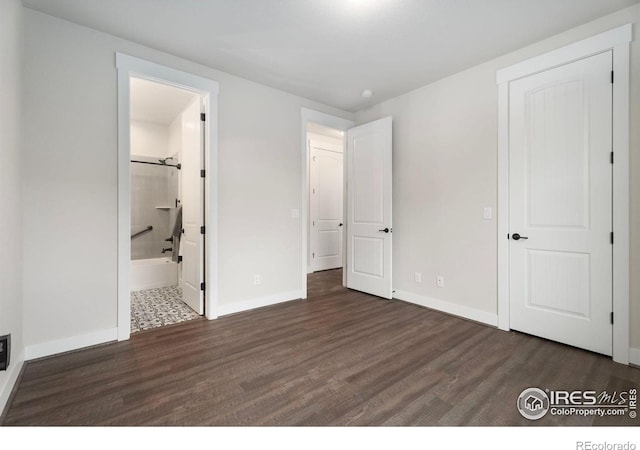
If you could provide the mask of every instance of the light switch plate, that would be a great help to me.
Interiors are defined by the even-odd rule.
[[[483,219],[488,220],[492,219],[493,215],[492,214],[492,208],[490,207],[485,207],[483,210]]]
[[[298,209],[291,209],[291,218],[294,219],[298,219],[300,216],[300,210]]]

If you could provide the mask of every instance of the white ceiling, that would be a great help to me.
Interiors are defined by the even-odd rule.
[[[147,80],[136,78],[132,78],[130,91],[130,119],[136,120],[164,125],[170,125],[178,115],[182,113],[189,103],[197,97],[197,94],[178,88]]]
[[[26,6],[230,73],[346,110],[353,111],[398,95],[638,2],[639,0],[206,0],[22,0]],[[363,100],[361,93],[365,89],[374,90],[373,98]]]

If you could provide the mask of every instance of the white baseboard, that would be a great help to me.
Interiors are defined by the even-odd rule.
[[[411,303],[471,320],[479,322],[492,326],[497,327],[498,321],[498,315],[494,314],[442,300],[428,297],[404,291],[397,290],[394,294],[394,298]]]
[[[118,328],[111,329],[103,330],[83,335],[71,337],[53,341],[27,346],[25,350],[25,359],[27,361],[38,358],[83,348],[112,341],[118,340]]]
[[[12,357],[7,372],[7,381],[3,389],[0,393],[0,416],[5,408],[14,387],[17,381],[25,360],[25,354],[24,349],[15,361]]]
[[[239,302],[226,305],[222,305],[217,308],[216,315],[221,316],[232,314],[272,305],[293,300],[301,299],[302,295],[301,291],[290,291],[292,292],[287,292],[259,298]]]
[[[640,349],[638,348],[630,348],[629,351],[629,361],[630,363],[635,365],[640,366]]]

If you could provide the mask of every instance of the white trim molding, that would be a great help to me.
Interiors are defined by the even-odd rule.
[[[293,291],[273,295],[237,302],[227,305],[220,305],[218,309],[218,315],[220,316],[238,313],[281,303],[301,299],[302,295],[302,291]]]
[[[629,292],[629,105],[629,50],[632,39],[632,23],[622,26],[497,71],[499,112],[498,124],[498,327],[503,330],[509,330],[509,246],[506,238],[509,228],[509,87],[511,81],[585,58],[606,51],[612,51],[615,80],[613,87],[613,150],[615,157],[613,168],[613,229],[615,237],[613,247],[613,310],[614,314],[613,337],[613,361],[629,365],[630,357],[629,326],[630,311]]]
[[[207,229],[205,252],[205,284],[205,312],[208,319],[217,318],[217,286],[217,237],[218,229],[217,210],[218,174],[217,125],[217,114],[218,82],[121,53],[116,53],[116,63],[118,82],[118,302],[117,322],[118,326],[118,340],[127,340],[130,336],[130,277],[129,273],[130,255],[130,117],[130,77],[141,78],[195,92],[202,97],[207,118],[205,125],[205,170],[207,175],[205,179],[205,222]]]
[[[423,296],[405,291],[396,290],[392,298],[414,304],[438,311],[474,321],[494,327],[498,325],[498,318],[496,314],[461,305],[447,301],[439,299]]]
[[[309,195],[308,191],[309,179],[309,151],[307,143],[307,124],[311,122],[336,129],[344,131],[354,127],[355,123],[354,121],[342,118],[306,108],[301,108],[301,202],[302,246],[301,271],[302,275],[301,282],[301,290],[302,294],[300,298],[307,299],[307,275],[310,270],[307,247],[309,220]],[[343,284],[345,284],[346,272],[343,272]],[[346,149],[343,147],[343,153],[346,154]],[[344,139],[344,145],[346,145],[346,139]],[[346,184],[346,177],[344,177],[345,182]]]
[[[118,337],[118,328],[112,328],[82,335],[69,337],[53,341],[27,346],[25,349],[25,360],[27,361],[70,351],[76,350],[95,345],[116,341]]]
[[[21,371],[25,361],[25,354],[24,349],[15,361],[11,360],[7,374],[6,383],[2,392],[0,392],[0,415],[1,417],[6,407],[13,390],[18,380]]]

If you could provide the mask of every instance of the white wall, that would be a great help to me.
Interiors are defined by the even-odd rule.
[[[22,6],[20,0],[0,0],[0,53],[2,60],[0,67],[0,146],[2,158],[0,165],[0,202],[2,209],[0,216],[0,233],[2,237],[2,258],[0,258],[0,335],[11,334],[12,338],[11,360],[8,370],[0,372],[0,416],[6,403],[24,358],[22,286],[22,208],[21,131],[21,107],[20,103],[21,83]]]
[[[116,323],[117,250],[117,128],[115,51],[122,52],[215,80],[219,83],[219,265],[218,270],[220,306],[230,310],[260,299],[277,300],[298,294],[301,288],[301,226],[298,219],[291,219],[290,210],[301,206],[300,141],[300,110],[305,107],[348,118],[349,114],[102,33],[26,9],[25,15],[25,42],[24,107],[29,120],[25,130],[24,294],[25,312],[25,341],[28,346],[58,348],[54,344],[75,336],[74,342],[89,342],[96,337],[111,336]],[[262,285],[253,285],[253,274],[261,274]]]
[[[497,225],[495,218],[497,195],[497,101],[496,70],[627,23],[635,23],[636,35],[640,25],[640,5],[636,5],[515,52],[464,71],[356,114],[356,121],[361,124],[391,114],[394,119],[394,288],[408,293],[414,298],[443,300],[447,304],[468,312],[479,311],[483,316],[497,314]],[[640,42],[632,42],[631,60],[631,347],[640,348],[640,256],[640,167],[640,127],[636,126],[640,113]],[[493,207],[495,220],[488,221],[481,219],[484,206]],[[445,277],[445,289],[435,287],[435,277],[440,274]],[[415,271],[422,272],[423,284],[414,283]]]
[[[168,139],[167,156],[171,156],[174,157],[176,162],[180,162],[180,154],[182,146],[182,118],[179,114],[175,119],[169,126],[168,135]]]
[[[169,148],[169,126],[153,123],[135,120],[131,120],[130,136],[131,144],[131,154],[137,156],[146,156],[151,157],[164,158],[171,155]]]

